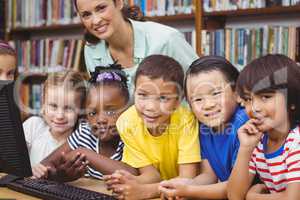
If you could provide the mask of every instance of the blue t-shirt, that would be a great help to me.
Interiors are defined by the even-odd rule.
[[[207,159],[210,165],[214,171],[216,175],[221,182],[227,181],[231,173],[234,164],[236,159],[239,146],[239,141],[237,133],[238,129],[249,119],[244,109],[240,107],[238,107],[232,117],[228,126],[220,133],[214,132],[212,128],[202,124],[200,126],[199,132],[201,150],[201,154],[202,160]]]

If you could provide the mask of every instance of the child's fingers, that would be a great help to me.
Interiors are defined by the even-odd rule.
[[[63,157],[64,163],[64,168],[65,168],[67,169],[72,167],[78,163],[75,162],[80,162],[77,160],[79,160],[81,155],[78,151],[75,156],[69,159],[67,159],[65,155],[63,156],[64,158]]]
[[[176,196],[176,190],[169,188],[161,187],[160,190],[160,192],[164,194],[164,197],[165,195],[168,199],[172,198],[171,199]]]
[[[33,178],[41,178],[42,175],[41,174],[38,169],[33,168],[32,170]]]
[[[170,182],[168,181],[163,181],[162,182],[161,181],[159,185],[161,186],[159,187],[170,187]]]
[[[248,123],[246,127],[247,133],[252,135],[258,133],[259,131],[255,125],[250,123],[249,124]]]
[[[81,177],[82,176],[86,173],[87,167],[89,163],[90,162],[86,161],[85,162],[81,164],[82,165],[77,168],[74,168],[78,170],[78,175],[79,173]]]
[[[120,184],[116,184],[112,186],[112,191],[115,193],[120,194],[124,194],[125,189],[124,186],[125,185]]]
[[[82,167],[85,168],[87,165],[88,160],[87,162],[86,159],[86,158],[84,154],[79,154],[79,158],[77,155],[77,159],[75,158],[76,160],[74,161],[73,159],[73,162],[70,162],[71,166],[69,167],[74,168],[76,168],[74,169]]]
[[[128,180],[134,180],[135,179],[134,175],[133,175],[129,172],[125,170],[118,170],[118,174],[119,172],[122,176],[120,177],[123,177],[124,179],[124,177]],[[122,178],[119,179],[122,180]]]
[[[105,181],[105,184],[109,187],[116,184],[124,184],[124,182],[121,182],[120,179],[116,178],[112,178],[112,179]]]
[[[103,175],[103,181],[105,181],[105,182],[110,180],[111,179],[111,175]]]
[[[124,200],[125,198],[126,197],[122,194],[112,193],[112,196],[117,199],[120,200]]]
[[[39,178],[45,177],[47,173],[47,168],[43,166],[35,166],[37,167],[33,167],[33,169],[32,169],[34,177]]]

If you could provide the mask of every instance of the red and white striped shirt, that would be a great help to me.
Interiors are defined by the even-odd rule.
[[[289,134],[281,148],[276,151],[272,153],[264,153],[266,149],[266,145],[268,140],[268,137],[265,133],[253,152],[251,159],[249,163],[249,171],[253,174],[258,173],[260,178],[268,188],[270,192],[282,192],[287,188],[287,184],[295,182],[300,182],[300,137],[299,126],[292,130],[291,130]]]

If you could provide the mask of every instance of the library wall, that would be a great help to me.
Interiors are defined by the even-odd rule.
[[[300,1],[268,0],[261,0],[247,1],[243,0],[233,1],[226,1],[204,0],[203,5],[204,26],[201,32],[201,55],[210,55],[212,54],[226,57],[229,60],[237,67],[241,69],[252,60],[267,54],[273,54],[278,53],[286,55],[299,62],[300,60],[300,50],[299,46],[300,40]]]

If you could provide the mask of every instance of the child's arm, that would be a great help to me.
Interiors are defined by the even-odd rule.
[[[89,162],[89,166],[100,172],[105,175],[110,174],[111,174],[117,170],[121,170],[122,169],[127,171],[134,175],[138,176],[138,170],[132,167],[127,164],[120,161],[110,159],[93,151],[86,148],[79,148],[75,150],[71,153],[75,153],[78,152],[86,156],[86,160],[90,161]]]
[[[249,163],[254,149],[260,140],[263,133],[259,131],[256,127],[257,120],[251,118],[247,123],[242,126],[238,131],[238,135],[240,143],[240,147],[238,152],[237,159],[229,179],[228,184],[228,198],[232,200],[239,199],[245,199],[248,190],[253,180],[255,175],[249,172]]]
[[[170,180],[161,182],[160,185],[159,189],[163,196],[169,198],[175,198],[179,197],[201,199],[226,199],[227,197],[227,182],[222,182],[214,184],[206,185],[194,185],[193,181],[190,179],[177,178]]]
[[[186,179],[178,178],[172,179],[168,181],[163,181],[160,185],[160,191],[167,197],[186,197],[190,198],[213,199],[227,199],[227,182],[217,183],[218,179],[210,165],[207,159],[200,162],[201,170],[201,174],[193,179]]]
[[[184,178],[194,178],[198,173],[197,174],[198,170],[199,162],[196,163],[182,164],[179,165],[179,177]]]
[[[218,179],[210,165],[207,159],[200,161],[200,174],[193,179],[193,184],[198,185],[202,185],[213,184],[218,182]]]
[[[248,192],[246,198],[246,200],[296,200],[300,199],[300,183],[290,183],[285,191],[276,193],[269,193],[267,192],[267,188],[262,184],[258,184],[252,187]]]
[[[64,152],[66,154],[70,152],[71,151],[72,151],[71,147],[69,146],[68,142],[65,142],[65,143],[52,152],[52,153],[43,160],[42,159],[41,164],[45,165],[46,166],[52,166],[54,162],[60,159],[62,153]]]

